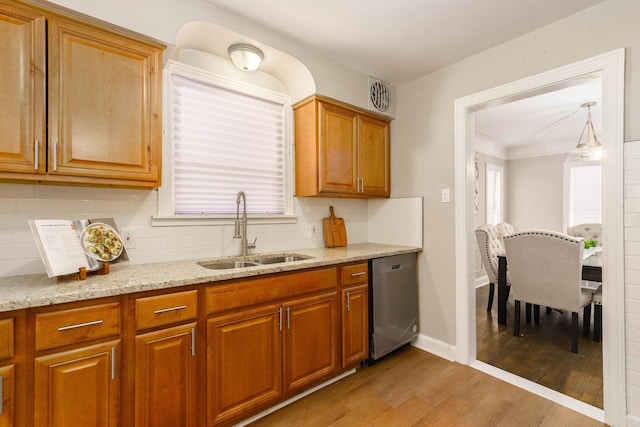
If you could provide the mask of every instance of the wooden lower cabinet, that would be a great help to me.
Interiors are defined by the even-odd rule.
[[[120,339],[98,344],[38,357],[35,360],[35,395],[34,414],[36,426],[74,427],[85,426],[119,426],[120,381],[119,368]]]
[[[350,287],[342,290],[342,366],[343,368],[366,359],[368,355],[368,284],[362,284],[362,285]]]
[[[259,407],[264,407],[287,394],[297,390],[333,373],[337,368],[337,341],[336,293],[298,299],[281,305],[270,305],[208,320],[208,414],[209,424],[220,424],[240,417]]]
[[[169,426],[184,427],[197,426],[196,388],[196,358],[195,337],[196,323],[190,323],[143,334],[135,337],[135,426]]]
[[[222,423],[279,398],[282,394],[282,353],[281,349],[282,335],[281,331],[282,311],[280,305],[270,305],[259,308],[211,319],[207,323],[208,354],[207,358],[208,385],[208,415],[209,425]]]
[[[286,319],[284,330],[284,392],[287,393],[301,388],[332,373],[338,368],[336,294],[336,292],[324,295],[305,298],[288,303],[283,306]]]
[[[2,392],[0,404],[0,427],[10,427],[14,426],[15,404],[15,365],[10,365],[0,367],[0,385]]]

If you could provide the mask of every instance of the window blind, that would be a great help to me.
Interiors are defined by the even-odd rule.
[[[236,193],[241,190],[246,193],[248,214],[284,214],[285,194],[284,150],[284,105],[279,103],[238,92],[225,88],[172,74],[172,121],[174,196],[175,213],[179,215],[210,214],[236,214]]]

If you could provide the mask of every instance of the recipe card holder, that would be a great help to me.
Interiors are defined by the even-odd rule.
[[[57,276],[57,281],[58,283],[66,281],[77,281],[86,280],[87,274],[104,275],[108,275],[110,271],[109,263],[98,262],[99,268],[96,270],[88,272],[85,267],[80,267],[78,272],[65,275]]]

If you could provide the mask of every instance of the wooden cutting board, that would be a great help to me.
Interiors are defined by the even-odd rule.
[[[341,247],[347,245],[347,238],[344,220],[335,216],[333,206],[330,206],[330,217],[323,219],[323,233],[326,247]]]

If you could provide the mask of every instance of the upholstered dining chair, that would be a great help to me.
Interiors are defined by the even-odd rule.
[[[506,235],[510,235],[520,231],[519,227],[518,227],[506,222],[500,222],[502,223],[498,223],[495,227],[497,231],[501,241],[504,247],[504,238]]]
[[[489,295],[487,311],[491,311],[493,303],[495,291],[495,287],[498,282],[498,255],[504,255],[504,249],[498,233],[495,227],[490,224],[483,224],[475,230],[476,239],[478,244],[481,255],[482,263],[489,279]],[[509,282],[509,276],[507,276],[507,285]]]
[[[584,238],[586,240],[591,239],[597,241],[599,246],[603,245],[601,241],[602,231],[602,224],[598,223],[586,223],[573,226],[567,227],[567,234],[571,236]]]
[[[590,321],[592,292],[581,288],[583,244],[583,239],[548,230],[532,230],[512,234],[504,238],[505,249],[511,277],[511,290],[515,303],[514,326],[514,336],[520,336],[520,305],[521,301],[535,305],[541,305],[567,311],[572,313],[571,342],[571,352],[578,353],[578,312],[585,307],[584,319],[586,331],[587,317]]]

